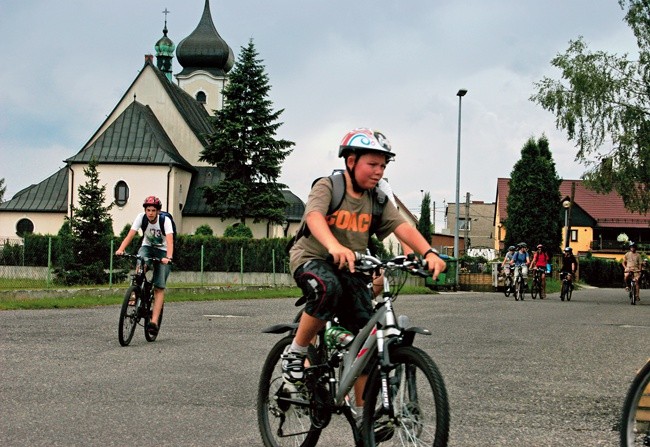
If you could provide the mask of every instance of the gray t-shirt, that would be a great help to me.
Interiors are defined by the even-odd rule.
[[[325,218],[335,238],[344,246],[354,251],[365,253],[368,246],[370,225],[372,218],[372,201],[371,192],[365,191],[360,198],[351,197],[346,194],[339,209]],[[314,237],[310,235],[299,239],[290,251],[290,268],[293,273],[299,266],[312,259],[326,259],[328,252],[322,244]],[[332,187],[329,178],[324,178],[316,182],[309,195],[304,216],[313,211],[319,212],[325,216],[329,208],[332,196]],[[406,222],[392,202],[388,200],[384,207],[380,225],[376,235],[381,240],[388,236],[401,224]]]

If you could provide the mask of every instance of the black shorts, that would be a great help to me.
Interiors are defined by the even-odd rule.
[[[313,260],[307,262],[298,268],[294,274],[294,278],[297,284],[301,288],[306,299],[305,312],[309,315],[322,320],[331,320],[334,316],[338,317],[341,326],[355,334],[369,321],[373,313],[372,298],[372,277],[363,273],[351,273],[346,270],[340,270],[330,263],[322,260]]]

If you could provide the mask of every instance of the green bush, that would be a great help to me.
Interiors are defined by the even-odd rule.
[[[224,238],[243,238],[252,239],[253,235],[252,230],[247,226],[243,224],[237,224],[230,226],[228,226],[224,232]]]
[[[589,256],[578,259],[579,265],[579,271],[580,279],[590,285],[604,287],[618,287],[622,285],[623,281],[623,268],[621,263],[616,261]]]

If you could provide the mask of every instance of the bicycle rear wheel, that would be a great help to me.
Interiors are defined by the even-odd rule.
[[[298,406],[286,401],[289,399],[306,399],[303,395],[285,385],[282,375],[281,362],[280,358],[286,346],[291,344],[294,336],[287,336],[274,345],[268,355],[263,367],[258,388],[257,407],[258,426],[265,446],[270,447],[300,446],[302,447],[315,446],[320,436],[321,430],[313,427],[309,414],[309,406]]]
[[[433,360],[423,351],[418,348],[410,346],[398,348],[391,352],[390,361],[394,366],[389,373],[389,394],[395,414],[395,421],[390,421],[382,405],[381,379],[379,369],[375,369],[369,378],[366,387],[362,430],[364,439],[364,446],[371,447],[381,443],[381,447],[403,445],[443,447],[447,445],[449,432],[449,406],[443,378]]]
[[[643,446],[650,445],[650,422],[647,421],[650,411],[646,408],[650,407],[650,359],[642,369],[638,372],[630,386],[626,395],[621,414],[620,431],[620,444],[622,447]]]
[[[121,346],[128,346],[133,337],[135,329],[138,323],[140,318],[138,315],[138,305],[141,303],[139,298],[140,290],[137,286],[131,285],[127,290],[121,307],[118,330],[118,338]]]

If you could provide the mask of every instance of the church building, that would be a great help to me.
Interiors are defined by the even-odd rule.
[[[204,135],[211,133],[210,114],[223,105],[222,90],[228,81],[228,73],[234,65],[234,52],[216,30],[210,11],[209,0],[205,0],[204,10],[196,29],[176,46],[169,37],[166,19],[162,36],[155,45],[155,55],[145,55],[143,67],[105,120],[78,153],[65,160],[66,166],[41,182],[25,188],[8,201],[0,204],[0,238],[16,238],[27,233],[56,234],[78,204],[77,189],[88,181],[83,171],[93,159],[98,162],[99,184],[106,187],[106,205],[114,204],[111,211],[115,234],[119,234],[126,224],[130,225],[138,212],[142,212],[142,199],[154,194],[162,200],[163,208],[174,216],[179,234],[193,234],[199,226],[208,224],[217,236],[221,236],[227,226],[237,223],[236,219],[222,220],[213,214],[203,198],[201,187],[219,182],[223,175],[219,168],[198,160],[207,142]],[[251,219],[246,222],[256,238],[279,237],[296,232],[304,210],[304,203],[289,190],[282,193],[289,205],[286,209],[286,225],[278,225],[266,221],[255,223]],[[182,70],[172,75],[174,51]]]

